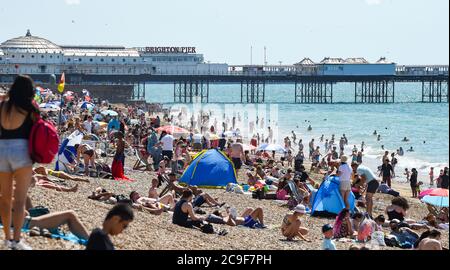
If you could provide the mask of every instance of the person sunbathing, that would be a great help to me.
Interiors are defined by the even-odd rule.
[[[264,224],[264,216],[262,208],[255,208],[257,209],[249,208],[245,209],[240,216],[237,216],[236,209],[227,206],[226,213],[223,213],[218,210],[216,210],[211,214],[207,217],[206,221],[211,223],[224,224],[231,226],[243,226],[251,228],[267,228]]]
[[[57,229],[59,226],[67,224],[71,232],[76,236],[81,239],[87,240],[89,236],[88,230],[86,228],[81,222],[78,217],[74,210],[69,210],[67,211],[63,211],[46,214],[38,217],[30,217],[28,212],[26,211],[25,221],[24,224],[23,229],[31,229],[36,236],[37,231],[35,227],[48,230]]]
[[[110,192],[107,192],[107,190],[101,187],[97,187],[95,191],[89,196],[88,197],[89,199],[101,201],[107,201],[113,197],[115,196],[115,194]]]
[[[304,215],[306,213],[306,209],[304,205],[298,204],[294,209],[294,213],[292,214],[288,214],[284,217],[281,228],[282,235],[286,237],[288,241],[292,241],[295,237],[299,237],[301,239],[305,241],[310,242],[312,242],[304,236],[308,233],[308,229],[304,227],[301,227],[301,222],[300,217]]]
[[[89,180],[84,178],[73,176],[70,175],[62,171],[56,171],[49,169],[46,168],[42,166],[38,166],[33,169],[34,173],[44,176],[48,176],[48,175],[56,177],[61,179],[68,180],[76,181],[87,182],[89,183]]]
[[[178,184],[178,180],[175,174],[174,173],[170,173],[169,175],[168,173],[169,179],[169,185],[168,189],[169,191],[173,190],[176,194],[182,194],[184,190],[188,189],[192,190],[193,194],[195,195],[195,199],[193,203],[194,207],[199,207],[205,203],[205,202],[210,206],[212,207],[217,206],[221,207],[226,204],[224,203],[219,203],[217,197],[216,199],[212,198],[209,194],[204,192],[196,186],[193,186],[183,187]]]
[[[63,192],[77,192],[78,188],[78,184],[73,187],[69,188],[64,187],[57,184],[45,177],[43,178],[38,175],[34,175],[36,176],[32,176],[32,178],[31,187],[38,186],[49,189],[52,189]]]
[[[165,210],[170,208],[169,206],[161,205],[154,199],[146,197],[141,197],[139,193],[133,190],[130,194],[130,200],[131,200],[133,204],[133,208],[135,208],[139,210],[144,210],[152,214],[159,215]]]
[[[173,209],[175,205],[175,201],[172,194],[166,194],[161,197],[159,197],[157,190],[159,182],[157,178],[153,178],[152,180],[152,184],[149,191],[148,196],[148,198],[155,199],[155,201],[161,203],[165,205],[170,205],[171,209]]]

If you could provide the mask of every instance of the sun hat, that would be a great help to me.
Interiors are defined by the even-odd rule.
[[[348,159],[347,156],[343,155],[342,157],[341,155],[340,161],[346,163]]]
[[[304,205],[303,204],[299,204],[294,208],[294,212],[301,213],[299,214],[304,214],[306,213],[306,209]]]

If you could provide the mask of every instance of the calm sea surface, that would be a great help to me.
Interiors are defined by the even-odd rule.
[[[383,152],[381,146],[388,150],[395,150],[402,146],[405,151],[404,156],[398,157],[399,161],[398,172],[404,168],[417,168],[424,179],[428,172],[430,166],[441,168],[449,164],[449,108],[448,103],[438,104],[426,104],[418,103],[421,99],[421,84],[396,83],[395,89],[396,104],[354,104],[354,84],[342,83],[334,85],[334,104],[291,104],[294,100],[294,84],[272,84],[266,85],[266,108],[277,109],[276,118],[271,125],[278,127],[278,142],[281,142],[283,137],[291,135],[291,130],[295,132],[298,138],[302,138],[306,147],[310,139],[314,137],[317,143],[323,150],[323,143],[319,143],[319,138],[323,133],[327,139],[335,133],[337,141],[344,132],[349,140],[349,149],[356,145],[359,149],[363,140],[366,144],[364,162],[375,169]],[[237,111],[244,115],[245,106],[239,105],[240,99],[240,84],[210,84],[209,106],[214,105],[221,108],[225,108],[225,103],[232,104]],[[173,91],[173,84],[148,84],[146,88],[146,101],[163,103],[167,106],[174,106]],[[381,136],[381,141],[377,141],[372,134],[375,129]],[[403,137],[409,138],[410,142],[402,142]],[[415,152],[406,152],[412,145]],[[312,131],[307,131],[308,124],[312,126]],[[261,130],[266,131],[269,123]],[[439,175],[439,170],[435,170],[435,175]],[[219,113],[215,109],[217,118]]]

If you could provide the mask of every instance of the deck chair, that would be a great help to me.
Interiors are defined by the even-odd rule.
[[[133,170],[152,171],[152,164],[149,164],[146,157],[145,157],[140,148],[135,148],[134,151],[137,159],[134,165],[133,166]]]
[[[160,182],[162,187],[163,185],[164,187],[159,195],[159,197],[161,197],[168,193],[170,190],[171,185],[169,180],[167,176],[167,175],[163,174],[165,175],[158,175],[158,179]]]
[[[287,182],[287,183],[289,187],[289,193],[291,197],[297,200],[297,202],[302,203],[300,202],[304,199],[303,198],[300,194],[298,190],[297,185],[291,180]]]

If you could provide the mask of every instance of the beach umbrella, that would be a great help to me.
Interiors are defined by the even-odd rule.
[[[112,110],[105,110],[101,112],[102,115],[107,116],[107,115],[112,116],[118,116],[118,113]]]
[[[175,126],[167,125],[165,126],[163,126],[156,129],[159,133],[160,132],[164,131],[170,134],[189,134],[189,131],[183,128]]]
[[[419,198],[420,198],[424,197],[428,195],[429,196],[438,196],[447,197],[449,196],[449,192],[448,189],[436,188],[431,188],[433,189],[428,189],[423,191],[419,194]]]
[[[91,110],[95,108],[95,104],[88,102],[84,101],[86,102],[83,102],[78,106],[82,109],[86,109]]]
[[[449,207],[449,197],[439,196],[433,196],[427,195],[421,199],[421,201],[432,205],[438,207]]]
[[[49,103],[43,103],[39,105],[40,110],[46,112],[56,112],[60,110],[60,107],[55,104]]]
[[[286,151],[284,147],[278,144],[263,144],[258,147],[258,150],[269,151],[274,151],[280,153],[285,153]]]

